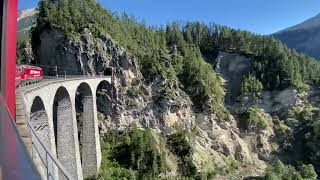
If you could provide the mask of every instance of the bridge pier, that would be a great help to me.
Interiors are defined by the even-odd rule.
[[[83,117],[77,122],[83,125],[80,127],[81,135],[80,139],[83,147],[79,150],[82,152],[82,164],[83,174],[84,178],[95,177],[97,174],[101,161],[99,163],[99,159],[101,159],[100,141],[99,139],[98,124],[96,106],[95,96],[94,96],[90,87],[87,83],[83,83],[77,88],[76,95],[77,93],[76,99],[82,104],[78,104],[83,109],[82,113]]]
[[[77,125],[75,113],[75,108],[72,104],[68,91],[64,88],[59,88],[56,94],[54,106],[54,116],[56,140],[57,153],[57,157],[60,161],[71,174],[74,178],[79,179],[83,179],[79,150],[78,138],[77,133]]]
[[[99,137],[95,136],[98,130],[97,121],[97,115],[96,117],[97,112],[94,110],[93,105],[94,105],[92,96],[84,96],[83,99],[83,137],[82,158],[82,163],[83,173],[84,177],[91,177],[96,175],[98,170],[98,164],[99,155],[101,158],[101,153],[100,146]]]
[[[53,147],[51,143],[53,139],[50,136],[50,129],[48,115],[43,102],[41,98],[37,96],[33,101],[32,108],[31,106],[29,121],[30,125],[34,130],[36,134],[39,138],[41,141],[41,143],[48,147],[49,149],[53,149]],[[40,142],[31,134],[31,138],[33,142],[33,144],[37,144],[34,146],[32,146],[33,150],[32,151],[32,157],[35,161],[37,163],[37,167],[42,177],[45,177],[47,173],[53,176],[55,175],[55,171],[52,165],[47,161],[43,164],[38,162],[44,161],[47,159],[46,154],[46,152],[42,149],[41,148],[37,149],[34,147],[41,147]],[[47,169],[45,168],[48,167]]]
[[[22,111],[17,114],[21,116],[26,115],[26,119],[35,133],[32,138],[28,136],[33,146],[40,146],[39,143],[44,145],[37,155],[42,157],[42,151],[57,159],[44,162],[43,167],[48,172],[43,174],[55,178],[62,177],[62,174],[67,175],[73,179],[81,179],[97,175],[101,164],[101,154],[98,125],[97,104],[97,92],[98,86],[105,86],[110,83],[111,77],[90,77],[88,78],[74,78],[59,80],[52,79],[29,87],[27,86],[20,89],[21,95],[19,107]],[[85,134],[81,139],[82,146],[81,150],[82,154],[82,164],[81,161],[78,134],[79,129],[77,125],[76,108],[79,102],[76,103],[76,98],[80,93],[83,117],[83,125],[80,130]],[[25,133],[25,126],[20,127],[23,137]],[[106,91],[110,91],[110,88],[106,88]],[[19,123],[22,121],[18,118]]]
[[[93,105],[94,119],[94,125],[95,131],[94,136],[96,140],[95,142],[96,144],[96,165],[97,163],[96,170],[96,174],[97,174],[100,168],[102,159],[101,148],[100,142],[100,138],[98,124],[98,118],[96,98],[96,89],[93,94]]]

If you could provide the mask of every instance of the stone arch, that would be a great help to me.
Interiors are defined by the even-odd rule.
[[[44,142],[47,147],[50,148],[50,137],[49,132],[50,134],[49,122],[48,117],[44,104],[42,100],[39,96],[36,96],[33,101],[31,108],[30,115],[30,121],[29,119],[30,124],[37,134],[37,136],[42,140],[40,141]]]
[[[49,121],[47,112],[45,108],[43,100],[38,96],[36,96],[33,100],[30,112],[30,116],[29,121],[30,125],[33,129],[36,134],[36,135],[40,140],[41,143],[49,149],[53,149],[51,142],[54,140],[50,138],[50,132],[52,132],[52,130],[49,125]],[[32,158],[36,159],[44,164],[40,163],[38,167],[37,168],[41,171],[39,171],[42,177],[44,177],[47,175],[53,175],[54,171],[54,169],[51,162],[47,160],[46,159],[46,152],[42,150],[44,149],[38,148],[37,150],[32,152]],[[37,140],[34,140],[34,143],[36,143],[38,147],[41,146]],[[36,138],[31,132],[31,139]],[[48,168],[45,167],[45,163],[46,165]]]
[[[98,84],[96,91],[96,97],[97,111],[101,113],[106,117],[111,116],[113,111],[113,107],[112,103],[115,98],[116,98],[115,95],[113,86],[107,81],[105,79]]]
[[[78,156],[77,151],[78,150],[76,146],[78,139],[75,131],[77,126],[75,121],[73,121],[74,112],[73,111],[71,99],[69,93],[65,87],[59,87],[56,92],[54,99],[53,108],[53,119],[55,139],[56,141],[57,157],[60,161],[71,174],[74,177],[79,177],[78,172],[79,165],[77,160]]]
[[[79,146],[81,157],[83,174],[84,178],[91,177],[97,174],[98,166],[98,155],[97,151],[100,151],[100,146],[99,148],[97,144],[99,140],[99,135],[97,138],[95,134],[97,130],[97,122],[95,113],[94,103],[93,105],[94,100],[91,88],[87,83],[82,83],[77,87],[75,99],[77,112],[78,132]]]

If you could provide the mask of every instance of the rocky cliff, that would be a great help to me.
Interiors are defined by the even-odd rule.
[[[227,94],[226,93],[225,101],[227,105],[232,105],[234,104],[236,99],[241,93],[242,82],[245,75],[247,75],[250,69],[253,59],[249,57],[242,56],[238,54],[235,53],[219,52],[218,56],[215,61],[215,68],[216,72],[221,74],[225,80],[225,86]]]
[[[224,84],[226,92],[225,102],[229,109],[237,114],[242,112],[246,110],[252,106],[257,106],[262,109],[266,112],[270,114],[276,113],[287,110],[296,103],[298,98],[298,94],[297,90],[291,87],[281,90],[272,90],[274,91],[263,90],[260,94],[258,99],[251,94],[244,95],[241,93],[242,83],[245,76],[249,74],[253,64],[255,60],[253,56],[220,51],[216,59],[214,60],[213,65],[217,73],[221,74],[225,81]]]
[[[29,37],[30,32],[31,28],[35,26],[36,24],[36,16],[37,12],[36,8],[30,8],[32,9],[19,10],[18,13],[18,17],[17,21],[18,21],[17,33],[17,37],[18,41],[20,41],[28,39]]]
[[[141,179],[148,177],[147,179],[182,179],[186,178],[203,179],[240,179],[252,176],[272,175],[280,180],[285,176],[306,176],[304,171],[297,173],[293,167],[279,163],[265,171],[267,166],[276,159],[280,159],[300,170],[301,164],[312,164],[318,169],[319,156],[318,145],[319,130],[317,88],[312,87],[319,83],[320,64],[310,58],[297,53],[272,38],[217,25],[208,25],[197,22],[189,22],[185,24],[173,23],[163,28],[149,27],[131,17],[112,13],[93,0],[83,1],[69,0],[56,2],[50,1],[39,1],[37,22],[31,36],[32,50],[29,45],[19,45],[18,57],[22,61],[34,63],[43,68],[45,75],[57,76],[72,75],[92,76],[97,75],[112,75],[112,84],[101,83],[97,91],[97,106],[103,156],[100,177],[110,179]],[[310,165],[307,170],[314,173]],[[76,115],[81,119],[81,111]]]
[[[261,175],[272,155],[273,148],[270,144],[274,135],[271,118],[266,115],[269,121],[268,128],[258,133],[247,133],[239,129],[234,117],[230,115],[227,121],[221,119],[213,113],[197,113],[189,96],[179,87],[168,84],[167,79],[159,75],[154,77],[151,82],[146,82],[141,72],[138,59],[112,39],[107,33],[99,38],[94,38],[90,31],[86,29],[76,38],[69,38],[56,28],[48,28],[41,33],[33,47],[36,60],[44,69],[45,74],[50,75],[55,74],[62,75],[66,74],[91,75],[108,74],[111,68],[115,76],[114,87],[104,87],[98,93],[98,106],[100,122],[100,133],[102,137],[110,128],[125,129],[134,123],[143,128],[149,127],[164,135],[170,134],[181,128],[196,133],[194,140],[195,151],[193,157],[194,161],[201,171],[210,171],[216,167],[227,166],[225,158],[232,158],[241,163],[239,170],[235,172],[235,177],[245,170],[247,175]],[[245,57],[221,52],[217,59],[217,69],[227,81],[227,91],[230,99],[238,96],[242,80],[241,76],[247,72],[250,59]],[[174,92],[174,96],[169,98],[163,96],[162,90],[168,88]]]

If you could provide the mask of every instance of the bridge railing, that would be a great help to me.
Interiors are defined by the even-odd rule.
[[[29,126],[32,142],[32,158],[35,163],[39,163],[42,165],[38,166],[40,173],[43,177],[45,179],[50,180],[54,180],[58,179],[63,180],[71,180],[73,179],[70,173],[65,168],[61,163],[52,153],[42,142],[31,125],[27,122],[28,128]]]
[[[44,76],[43,79],[47,79],[49,80],[54,79],[52,80],[66,79],[70,79],[85,78],[93,78],[102,77],[100,78],[105,77],[111,77],[111,74],[110,76],[98,75],[61,75],[57,76]]]
[[[42,78],[36,79],[26,80],[20,83],[22,84],[18,85],[21,87],[24,87],[28,86],[42,82],[62,80],[71,79],[91,78],[106,77],[111,77],[113,76],[96,75],[61,75],[59,76],[43,76]]]

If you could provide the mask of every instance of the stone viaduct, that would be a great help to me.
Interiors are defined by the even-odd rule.
[[[25,117],[29,124],[41,141],[61,163],[74,179],[81,179],[96,175],[99,169],[101,162],[101,153],[99,135],[96,97],[97,99],[97,91],[100,86],[111,85],[111,77],[84,77],[80,78],[72,78],[57,80],[49,80],[17,89],[17,93],[21,96],[22,105]],[[83,112],[83,116],[77,118],[79,109]],[[32,142],[34,137],[29,136]]]

